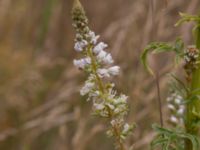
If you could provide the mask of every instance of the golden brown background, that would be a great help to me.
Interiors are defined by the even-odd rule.
[[[71,20],[70,13],[72,5],[72,0],[0,0],[0,150],[114,150],[112,139],[107,138],[104,131],[106,126],[106,121],[91,116],[91,103],[86,102],[86,97],[79,97],[79,90],[84,81],[85,77],[83,73],[77,70],[72,64],[72,60],[79,56],[73,49],[74,35],[74,31],[71,25]],[[191,24],[182,26],[178,28],[173,27],[179,17],[178,12],[186,12],[192,14],[198,13],[200,9],[200,0],[168,0],[167,7],[164,0],[154,0],[154,5],[152,10],[151,0],[81,0],[84,6],[88,17],[90,21],[90,26],[96,33],[101,35],[101,39],[109,44],[109,51],[111,52],[117,64],[121,66],[121,75],[112,80],[117,84],[117,89],[129,95],[130,112],[127,119],[129,122],[134,121],[137,123],[137,128],[132,136],[128,139],[127,144],[130,145],[134,144],[135,150],[146,150],[150,147],[148,145],[154,134],[151,128],[151,124],[156,122],[159,123],[159,115],[156,101],[157,97],[155,81],[144,69],[140,62],[140,54],[145,45],[151,41],[174,41],[180,34],[186,43],[192,44],[191,31]],[[150,57],[149,62],[161,75],[160,82],[163,105],[165,124],[168,117],[165,105],[165,98],[167,94],[167,84],[169,80],[166,73],[172,70],[173,59],[171,54],[165,54],[154,57]]]

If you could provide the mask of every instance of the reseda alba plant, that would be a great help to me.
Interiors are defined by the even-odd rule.
[[[119,74],[120,68],[119,66],[113,66],[113,60],[112,55],[105,51],[108,45],[103,42],[97,42],[99,36],[94,33],[88,26],[88,20],[86,16],[83,8],[79,0],[75,0],[73,6],[72,13],[73,25],[76,31],[76,36],[74,49],[81,54],[82,54],[83,58],[79,59],[75,59],[73,63],[79,69],[83,71],[88,75],[88,79],[85,82],[85,84],[80,91],[81,96],[87,95],[88,99],[87,100],[93,102],[93,112],[96,116],[100,117],[105,118],[109,121],[110,125],[109,129],[107,131],[107,135],[115,138],[116,143],[116,149],[123,150],[127,149],[124,143],[124,141],[129,134],[131,134],[135,124],[130,125],[124,121],[125,114],[126,116],[128,112],[127,100],[127,96],[123,94],[118,94],[116,90],[114,90],[114,83],[108,81],[107,79],[111,77]]]
[[[193,33],[195,41],[194,45],[185,46],[183,42],[180,38],[178,39],[172,44],[161,42],[162,43],[157,42],[149,44],[144,50],[141,56],[142,62],[147,70],[152,74],[154,74],[148,65],[147,61],[147,57],[149,52],[157,53],[166,52],[175,52],[176,56],[176,62],[184,61],[183,69],[185,70],[185,80],[181,81],[177,76],[172,75],[173,79],[170,90],[171,94],[167,99],[169,109],[171,113],[170,120],[174,127],[170,129],[169,128],[161,127],[157,125],[153,125],[153,127],[157,133],[157,137],[152,141],[152,148],[159,146],[164,150],[199,150],[200,148],[199,136],[200,120],[200,16],[194,16],[181,13],[180,14],[182,18],[177,22],[177,26],[183,23],[192,21],[195,23],[195,27],[193,29]]]

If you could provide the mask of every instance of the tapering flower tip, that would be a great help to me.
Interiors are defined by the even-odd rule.
[[[87,26],[88,22],[88,20],[85,14],[84,8],[82,6],[79,0],[74,0],[74,2],[72,10],[72,18],[74,23],[73,24],[73,25],[77,31],[77,32],[81,33],[79,32],[83,33],[88,32]]]
[[[73,6],[72,9],[72,13],[76,10],[81,10],[84,14],[84,10],[82,6],[82,5],[79,0],[74,0]]]

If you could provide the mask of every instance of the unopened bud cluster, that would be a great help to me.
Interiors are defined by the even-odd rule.
[[[187,74],[190,75],[194,69],[197,69],[198,67],[199,62],[198,61],[199,55],[199,51],[196,47],[192,45],[193,46],[188,46],[186,50],[185,51],[184,56],[185,64],[184,68],[185,68]]]
[[[84,58],[79,59],[74,61],[74,65],[78,68],[88,73],[88,78],[85,82],[85,84],[80,91],[81,96],[88,95],[88,102],[90,99],[93,103],[93,111],[95,115],[105,118],[109,118],[111,126],[107,133],[110,136],[116,137],[118,144],[119,148],[123,149],[121,144],[123,139],[125,139],[132,131],[134,125],[128,125],[124,120],[125,115],[128,113],[127,96],[123,94],[117,94],[117,91],[114,90],[114,84],[109,82],[108,83],[108,78],[118,75],[120,71],[120,66],[113,66],[114,61],[110,53],[106,52],[107,45],[103,42],[97,42],[99,36],[89,29],[88,24],[88,20],[78,0],[76,0],[72,13],[72,17],[74,22],[73,25],[76,31],[76,36],[74,49],[78,52],[83,54]]]
[[[181,96],[176,92],[172,91],[174,92],[171,92],[171,94],[167,99],[167,104],[168,102],[167,106],[170,111],[170,116],[171,114],[169,121],[172,124],[176,126],[183,126],[184,122],[184,118],[183,120],[185,109],[184,100],[182,96]]]

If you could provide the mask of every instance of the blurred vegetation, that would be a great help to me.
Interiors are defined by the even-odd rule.
[[[53,150],[57,149],[62,150],[94,150],[107,149],[111,150],[113,147],[110,141],[103,132],[105,125],[104,120],[100,121],[90,115],[90,105],[85,103],[85,99],[80,97],[78,92],[85,79],[71,63],[76,54],[73,49],[74,33],[71,23],[70,13],[72,4],[72,0],[0,0],[0,107],[0,149],[5,150]],[[100,37],[109,44],[109,50],[115,58],[117,64],[122,67],[122,73],[116,80],[117,88],[130,96],[129,101],[131,110],[129,115],[128,120],[137,122],[138,126],[134,134],[129,140],[127,144],[131,145],[135,142],[135,149],[142,150],[146,150],[149,142],[153,136],[151,127],[151,123],[158,122],[159,118],[156,101],[156,92],[155,81],[144,70],[139,60],[140,53],[146,44],[152,41],[173,41],[181,32],[185,42],[191,44],[191,39],[190,35],[191,25],[186,25],[180,28],[175,28],[174,25],[178,18],[178,12],[185,12],[193,14],[198,12],[200,4],[199,0],[182,1],[184,0],[169,1],[167,8],[162,1],[154,1],[153,13],[148,0],[111,0],[107,1],[97,0],[81,0],[84,6],[88,15],[92,29],[102,36]],[[163,102],[167,93],[167,86],[168,78],[165,74],[173,69],[171,55],[165,55],[153,56],[149,58],[152,67],[160,72],[161,76],[160,80]],[[167,112],[164,104],[163,108],[166,113],[164,117],[167,121]]]

